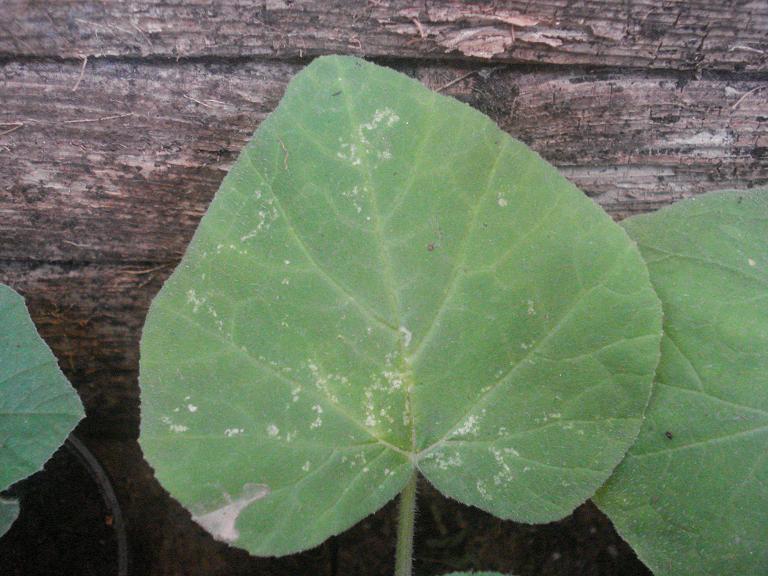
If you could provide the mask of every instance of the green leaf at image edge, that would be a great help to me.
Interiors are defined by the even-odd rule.
[[[620,227],[538,155],[469,106],[430,91],[403,74],[349,57],[326,57],[315,60],[290,83],[278,109],[264,121],[223,182],[179,266],[152,304],[141,342],[142,446],[160,481],[215,536],[261,555],[287,554],[316,545],[381,507],[402,489],[415,468],[446,495],[504,518],[537,523],[564,517],[602,484],[636,436],[649,395],[661,331],[660,308],[638,251]]]
[[[7,286],[0,284],[0,491],[7,489],[10,485],[40,470],[83,416],[82,406],[77,395],[58,367],[56,358],[38,334],[21,296]],[[2,501],[0,508],[0,534],[5,532],[19,510],[15,502]]]
[[[595,501],[641,558],[658,576],[719,575],[761,576],[768,573],[768,306],[768,189],[704,194],[650,214],[629,219],[623,224],[642,250],[664,309],[664,333],[661,358],[653,394],[640,437],[604,488],[597,493]]]
[[[6,533],[18,516],[19,511],[18,502],[7,500],[0,498],[0,536]]]

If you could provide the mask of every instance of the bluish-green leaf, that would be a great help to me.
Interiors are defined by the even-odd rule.
[[[40,469],[83,416],[83,410],[78,397],[58,367],[56,358],[37,333],[21,296],[5,285],[0,284],[0,491]],[[5,503],[1,506],[0,535],[4,532],[2,525],[7,522],[6,530],[17,511],[16,505]]]
[[[659,576],[718,575],[763,576],[768,572],[768,189],[743,192],[710,193],[625,222],[626,229],[639,245],[664,308],[664,336],[654,392],[640,437],[596,500],[645,563]]]
[[[318,58],[292,81],[278,109],[262,124],[220,187],[181,264],[152,304],[141,344],[142,446],[160,481],[216,536],[262,555],[285,554],[315,545],[366,516],[397,495],[416,468],[446,495],[503,517],[532,522],[559,519],[591,495],[608,476],[636,436],[658,357],[661,310],[638,252],[620,227],[536,154],[471,107],[428,90],[405,75],[350,57]]]
[[[6,533],[18,516],[19,510],[18,502],[0,498],[0,536]]]

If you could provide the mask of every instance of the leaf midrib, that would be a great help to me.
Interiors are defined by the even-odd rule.
[[[368,191],[371,208],[371,215],[379,256],[382,266],[385,286],[392,314],[395,319],[398,332],[403,328],[407,329],[403,322],[399,296],[394,279],[391,255],[386,245],[381,223],[381,215],[376,192],[373,185],[370,165],[367,154],[363,154],[361,165],[364,171],[365,184],[364,189]],[[413,392],[414,383],[412,367],[407,361],[403,337],[399,336],[397,340],[399,349],[400,369],[403,375],[405,395],[405,408],[409,416],[411,439],[410,460],[416,451],[416,432],[413,408]],[[335,62],[339,76],[339,83],[343,86],[342,95],[347,113],[350,126],[350,134],[354,135],[354,127],[360,123],[354,112],[353,106],[349,98],[349,88],[338,58]]]

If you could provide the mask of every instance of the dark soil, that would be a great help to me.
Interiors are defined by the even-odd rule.
[[[71,446],[62,446],[47,463],[44,470],[14,485],[4,495],[21,501],[21,515],[0,541],[0,576],[62,576],[66,575],[97,576],[118,574],[118,549],[113,516],[89,470]]]
[[[152,478],[152,470],[145,464],[113,480],[125,516],[129,539],[131,574],[145,576],[205,575],[344,576],[391,576],[393,570],[396,506],[393,502],[352,529],[307,552],[282,558],[255,558],[238,549],[216,542],[192,521],[188,513],[164,492]],[[456,570],[495,570],[520,576],[647,576],[651,574],[616,534],[608,520],[591,504],[580,506],[572,516],[552,524],[532,526],[498,520],[485,513],[447,499],[422,480],[420,487],[415,554],[415,575],[420,576],[443,574]],[[21,498],[22,512],[18,521],[0,543],[0,573],[4,576],[30,575],[115,576],[117,572],[117,547],[114,523],[96,485],[86,469],[70,451],[61,448],[42,472],[15,486],[11,494]],[[126,448],[123,443],[96,444],[94,449],[107,469],[139,459],[138,447]]]

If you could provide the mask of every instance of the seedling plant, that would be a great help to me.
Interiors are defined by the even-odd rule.
[[[591,496],[656,575],[763,574],[768,568],[768,466],[765,447],[768,428],[768,309],[763,305],[768,283],[768,205],[764,192],[709,194],[618,225],[543,159],[471,107],[431,91],[406,76],[352,57],[319,57],[292,80],[278,109],[263,122],[222,184],[180,264],[152,304],[141,343],[142,447],[159,480],[215,538],[268,557],[307,549],[344,530],[400,495],[395,575],[411,575],[417,477],[421,475],[446,496],[506,519],[537,524],[562,518]]]

